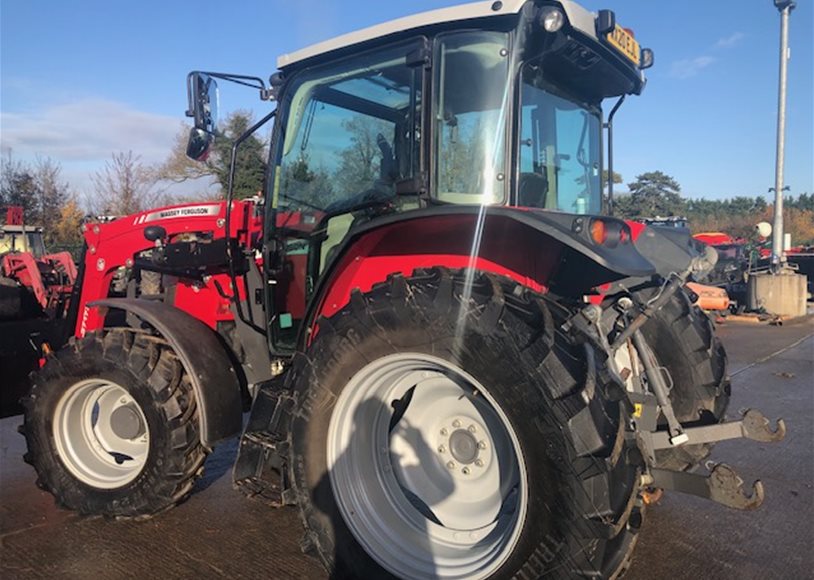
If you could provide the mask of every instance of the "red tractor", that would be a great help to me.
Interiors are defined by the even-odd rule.
[[[47,254],[43,241],[43,228],[35,226],[28,226],[23,222],[23,207],[8,207],[5,224],[0,225],[0,320],[28,318],[46,315],[58,319],[66,309],[73,285],[77,277],[77,269],[69,252]]]
[[[306,531],[304,545],[335,577],[468,578],[563,576],[615,577],[628,565],[643,518],[643,493],[651,486],[692,493],[738,509],[755,508],[764,498],[759,482],[746,494],[734,469],[718,464],[708,473],[692,473],[717,440],[744,437],[767,442],[783,438],[757,410],[734,422],[723,422],[729,398],[726,356],[707,318],[693,306],[683,284],[713,267],[714,253],[699,251],[686,232],[650,228],[602,214],[602,134],[625,95],[641,93],[652,58],[606,9],[594,15],[572,2],[511,1],[478,3],[409,17],[340,37],[281,57],[268,85],[256,77],[194,72],[187,78],[193,127],[187,153],[204,158],[216,128],[216,79],[252,85],[278,106],[234,143],[233,161],[242,142],[275,116],[264,202],[233,201],[231,186],[225,203],[179,205],[88,227],[72,341],[49,358],[32,383],[23,429],[40,484],[65,507],[86,514],[140,518],[156,514],[187,498],[214,445],[242,433],[233,479],[242,490],[275,506],[296,505]],[[619,99],[606,120],[600,106],[608,98]]]

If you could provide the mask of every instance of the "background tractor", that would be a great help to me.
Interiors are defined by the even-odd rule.
[[[43,343],[58,344],[64,340],[61,324],[62,318],[67,310],[74,283],[77,277],[77,269],[69,252],[46,253],[42,227],[25,224],[22,207],[8,207],[5,213],[5,222],[0,224],[0,379],[0,417],[20,413],[18,401],[27,389],[27,375],[38,367]]]
[[[24,224],[22,207],[8,207],[6,213],[6,222],[0,225],[0,321],[4,320],[48,316],[59,319],[67,306],[67,301],[77,277],[77,268],[69,252],[46,253],[42,228]]]
[[[734,422],[722,422],[729,397],[726,356],[707,318],[692,306],[683,284],[713,268],[715,253],[699,250],[686,232],[663,230],[602,215],[602,135],[625,95],[641,93],[652,57],[606,10],[593,15],[573,2],[481,2],[413,16],[327,41],[281,57],[269,82],[241,75],[195,72],[188,76],[191,158],[204,158],[216,130],[217,79],[253,86],[278,106],[236,141],[232,151],[274,117],[264,200],[234,201],[230,186],[225,203],[188,204],[153,210],[86,228],[82,272],[68,319],[74,335],[35,375],[22,428],[40,483],[65,507],[87,514],[140,518],[156,514],[187,498],[214,445],[243,431],[233,479],[244,492],[275,506],[296,505],[305,529],[304,545],[335,577],[474,578],[545,575],[615,578],[628,565],[643,518],[642,490],[651,485],[691,493],[737,508],[757,508],[764,495],[759,482],[749,494],[732,468],[718,464],[708,473],[692,473],[717,440],[744,437],[768,442],[782,437],[757,410]],[[601,103],[618,99],[606,120]]]

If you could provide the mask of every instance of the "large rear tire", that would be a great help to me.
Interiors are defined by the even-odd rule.
[[[207,452],[200,442],[196,400],[188,377],[182,365],[165,341],[149,334],[127,329],[112,329],[73,341],[65,348],[57,352],[33,378],[30,395],[24,400],[25,416],[22,431],[29,445],[25,459],[36,468],[39,486],[52,493],[60,506],[86,514],[123,517],[147,517],[173,506],[187,497],[202,471]]]
[[[715,424],[724,420],[731,393],[730,382],[727,373],[727,355],[721,342],[715,334],[712,322],[706,314],[693,304],[687,294],[681,290],[643,326],[642,331],[657,360],[669,371],[673,385],[669,396],[677,419],[683,424],[691,426]],[[709,456],[714,444],[706,444],[688,445],[657,451],[656,455],[657,467],[675,470],[690,470]]]
[[[309,544],[335,578],[422,578],[585,577],[614,578],[627,566],[640,526],[638,453],[627,447],[624,435],[626,411],[621,403],[609,400],[593,366],[593,351],[563,335],[543,299],[509,280],[489,275],[433,269],[406,279],[396,275],[364,295],[355,291],[349,305],[330,319],[319,319],[316,337],[305,354],[296,357],[288,379],[298,401],[291,428],[290,473]]]

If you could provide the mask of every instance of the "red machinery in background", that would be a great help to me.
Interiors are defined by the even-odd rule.
[[[0,315],[0,319],[28,318],[46,315],[53,318],[62,317],[78,273],[70,252],[46,253],[44,244],[42,227],[25,225],[23,218],[23,208],[15,206],[7,208],[6,223],[0,227]]]

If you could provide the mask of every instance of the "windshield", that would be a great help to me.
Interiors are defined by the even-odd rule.
[[[554,92],[545,82],[542,69],[535,61],[524,64],[522,72],[520,122],[520,172],[518,184],[518,205],[558,210],[579,214],[601,214],[600,149],[601,128],[598,110],[588,108]]]

